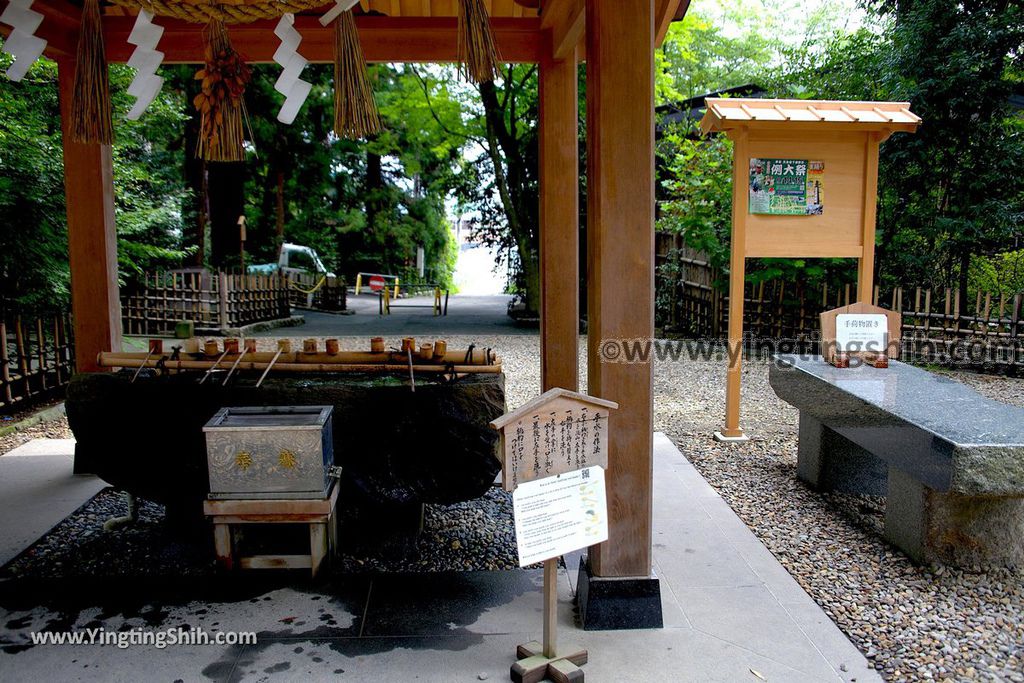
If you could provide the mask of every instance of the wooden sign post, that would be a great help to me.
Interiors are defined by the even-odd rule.
[[[619,408],[617,403],[555,387],[519,408],[493,421],[490,425],[500,432],[504,490],[513,492],[522,484],[564,474],[579,472],[595,466],[608,469],[608,411]],[[510,669],[511,680],[521,683],[537,682],[546,678],[555,681],[584,681],[584,673],[579,667],[587,662],[587,650],[558,650],[557,645],[557,556],[544,559],[543,643],[531,642],[519,645],[517,649],[517,661]]]
[[[757,257],[790,258],[858,258],[858,300],[868,303],[872,301],[879,145],[895,132],[915,132],[921,121],[904,102],[866,102],[707,98],[707,110],[701,122],[702,132],[724,131],[734,143],[732,229],[729,290],[729,356],[725,427],[714,435],[720,441],[743,441],[748,438],[740,426],[740,399],[746,259]]]

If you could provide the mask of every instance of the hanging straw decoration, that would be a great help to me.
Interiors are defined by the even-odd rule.
[[[223,21],[216,20],[209,23],[204,33],[205,43],[205,66],[196,73],[195,79],[202,81],[201,91],[192,102],[201,115],[200,133],[197,147],[197,156],[205,161],[232,162],[244,160],[243,133],[243,116],[245,116],[244,91],[251,78],[250,69],[242,58],[232,47]]]
[[[468,80],[477,84],[493,81],[497,73],[497,64],[500,60],[488,14],[482,0],[459,0],[458,29],[458,59],[460,63],[460,74]]]
[[[353,13],[349,10],[341,13],[335,23],[335,53],[334,74],[335,132],[340,138],[356,139],[373,135],[383,130],[369,77],[367,71]]]
[[[99,0],[84,0],[77,53],[77,66],[75,74],[71,113],[71,136],[73,141],[80,143],[112,144],[113,139],[111,107],[107,65],[103,39]]]

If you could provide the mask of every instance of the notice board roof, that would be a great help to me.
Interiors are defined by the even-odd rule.
[[[589,404],[598,407],[610,409],[618,409],[618,403],[613,401],[590,396],[558,387],[551,389],[516,409],[494,420],[489,424],[495,429],[499,429],[512,422],[519,420],[528,416],[539,408],[558,398],[564,398]]]
[[[708,98],[706,112],[701,122],[702,133],[725,131],[743,127],[751,129],[773,129],[784,128],[846,130],[862,132],[878,131],[885,132],[915,132],[922,119],[909,110],[909,102],[875,102],[824,100],[753,99],[741,98]]]

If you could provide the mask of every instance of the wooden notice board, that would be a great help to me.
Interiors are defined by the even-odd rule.
[[[491,426],[501,432],[503,486],[506,491],[513,491],[519,483],[598,465],[608,469],[608,421],[609,411],[618,407],[617,403],[555,387],[519,408],[491,422]]]
[[[879,145],[895,132],[915,132],[922,120],[909,110],[908,102],[857,102],[839,101],[709,98],[701,125],[703,133],[724,132],[733,142],[733,196],[729,296],[729,359],[725,426],[715,437],[723,441],[747,439],[740,425],[740,387],[742,352],[745,259],[756,257],[793,258],[858,258],[858,301],[872,302]],[[803,166],[813,166],[821,182],[814,184],[816,199],[812,200],[810,174],[804,186],[805,213],[787,212],[801,184],[790,185],[778,166],[787,171]]]

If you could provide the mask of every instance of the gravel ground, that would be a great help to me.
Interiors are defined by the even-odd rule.
[[[976,569],[968,571],[917,567],[880,538],[885,499],[811,492],[795,477],[797,411],[778,399],[767,383],[767,362],[751,361],[744,366],[742,423],[754,438],[742,445],[722,445],[709,438],[725,414],[724,360],[684,360],[655,364],[655,428],[670,435],[686,456],[805,589],[889,680],[984,680],[1024,682],[1024,573]],[[480,502],[449,506],[427,506],[426,530],[415,553],[403,560],[374,557],[343,557],[343,569],[376,571],[515,567],[509,496],[495,489]],[[536,336],[448,337],[451,348],[463,348],[470,343],[495,348],[503,356],[509,408],[514,408],[539,393],[539,342]],[[106,491],[34,547],[64,554],[64,569],[80,563],[82,548],[96,543],[98,524],[123,506],[113,492]],[[947,375],[994,399],[1024,407],[1024,380],[950,371]],[[167,536],[150,530],[147,541],[136,540],[140,552],[163,557],[164,549],[146,546]],[[159,525],[160,507],[144,506],[143,523]],[[341,339],[343,348],[362,349],[368,341],[360,337]],[[165,571],[180,571],[190,560],[168,559]],[[208,556],[201,556],[193,570],[209,571]],[[585,389],[585,348],[581,345],[581,385]],[[273,348],[273,339],[260,339],[261,348]],[[66,428],[62,421],[49,424],[50,429]],[[79,523],[92,529],[88,534],[79,532]],[[112,557],[109,548],[96,556]]]
[[[67,425],[66,418],[57,419],[22,428],[11,434],[4,436],[0,436],[0,456],[35,438],[73,438]],[[0,428],[15,424],[49,407],[59,404],[61,400],[55,400],[13,413],[0,416]]]
[[[147,501],[140,501],[139,522],[116,532],[104,532],[103,525],[107,519],[125,514],[127,509],[123,493],[107,487],[4,568],[0,575],[43,578],[85,576],[208,576],[216,571],[211,541],[205,535],[183,534],[166,523],[163,506]],[[425,512],[424,531],[415,547],[401,555],[389,550],[378,554],[341,554],[332,570],[342,573],[384,572],[419,572],[511,569],[518,567],[512,514],[511,495],[493,487],[482,499],[446,506],[428,505]],[[272,539],[260,538],[268,552],[308,552],[308,536],[300,529],[286,526],[261,529],[260,534],[273,534]],[[253,542],[251,536],[240,543]]]

